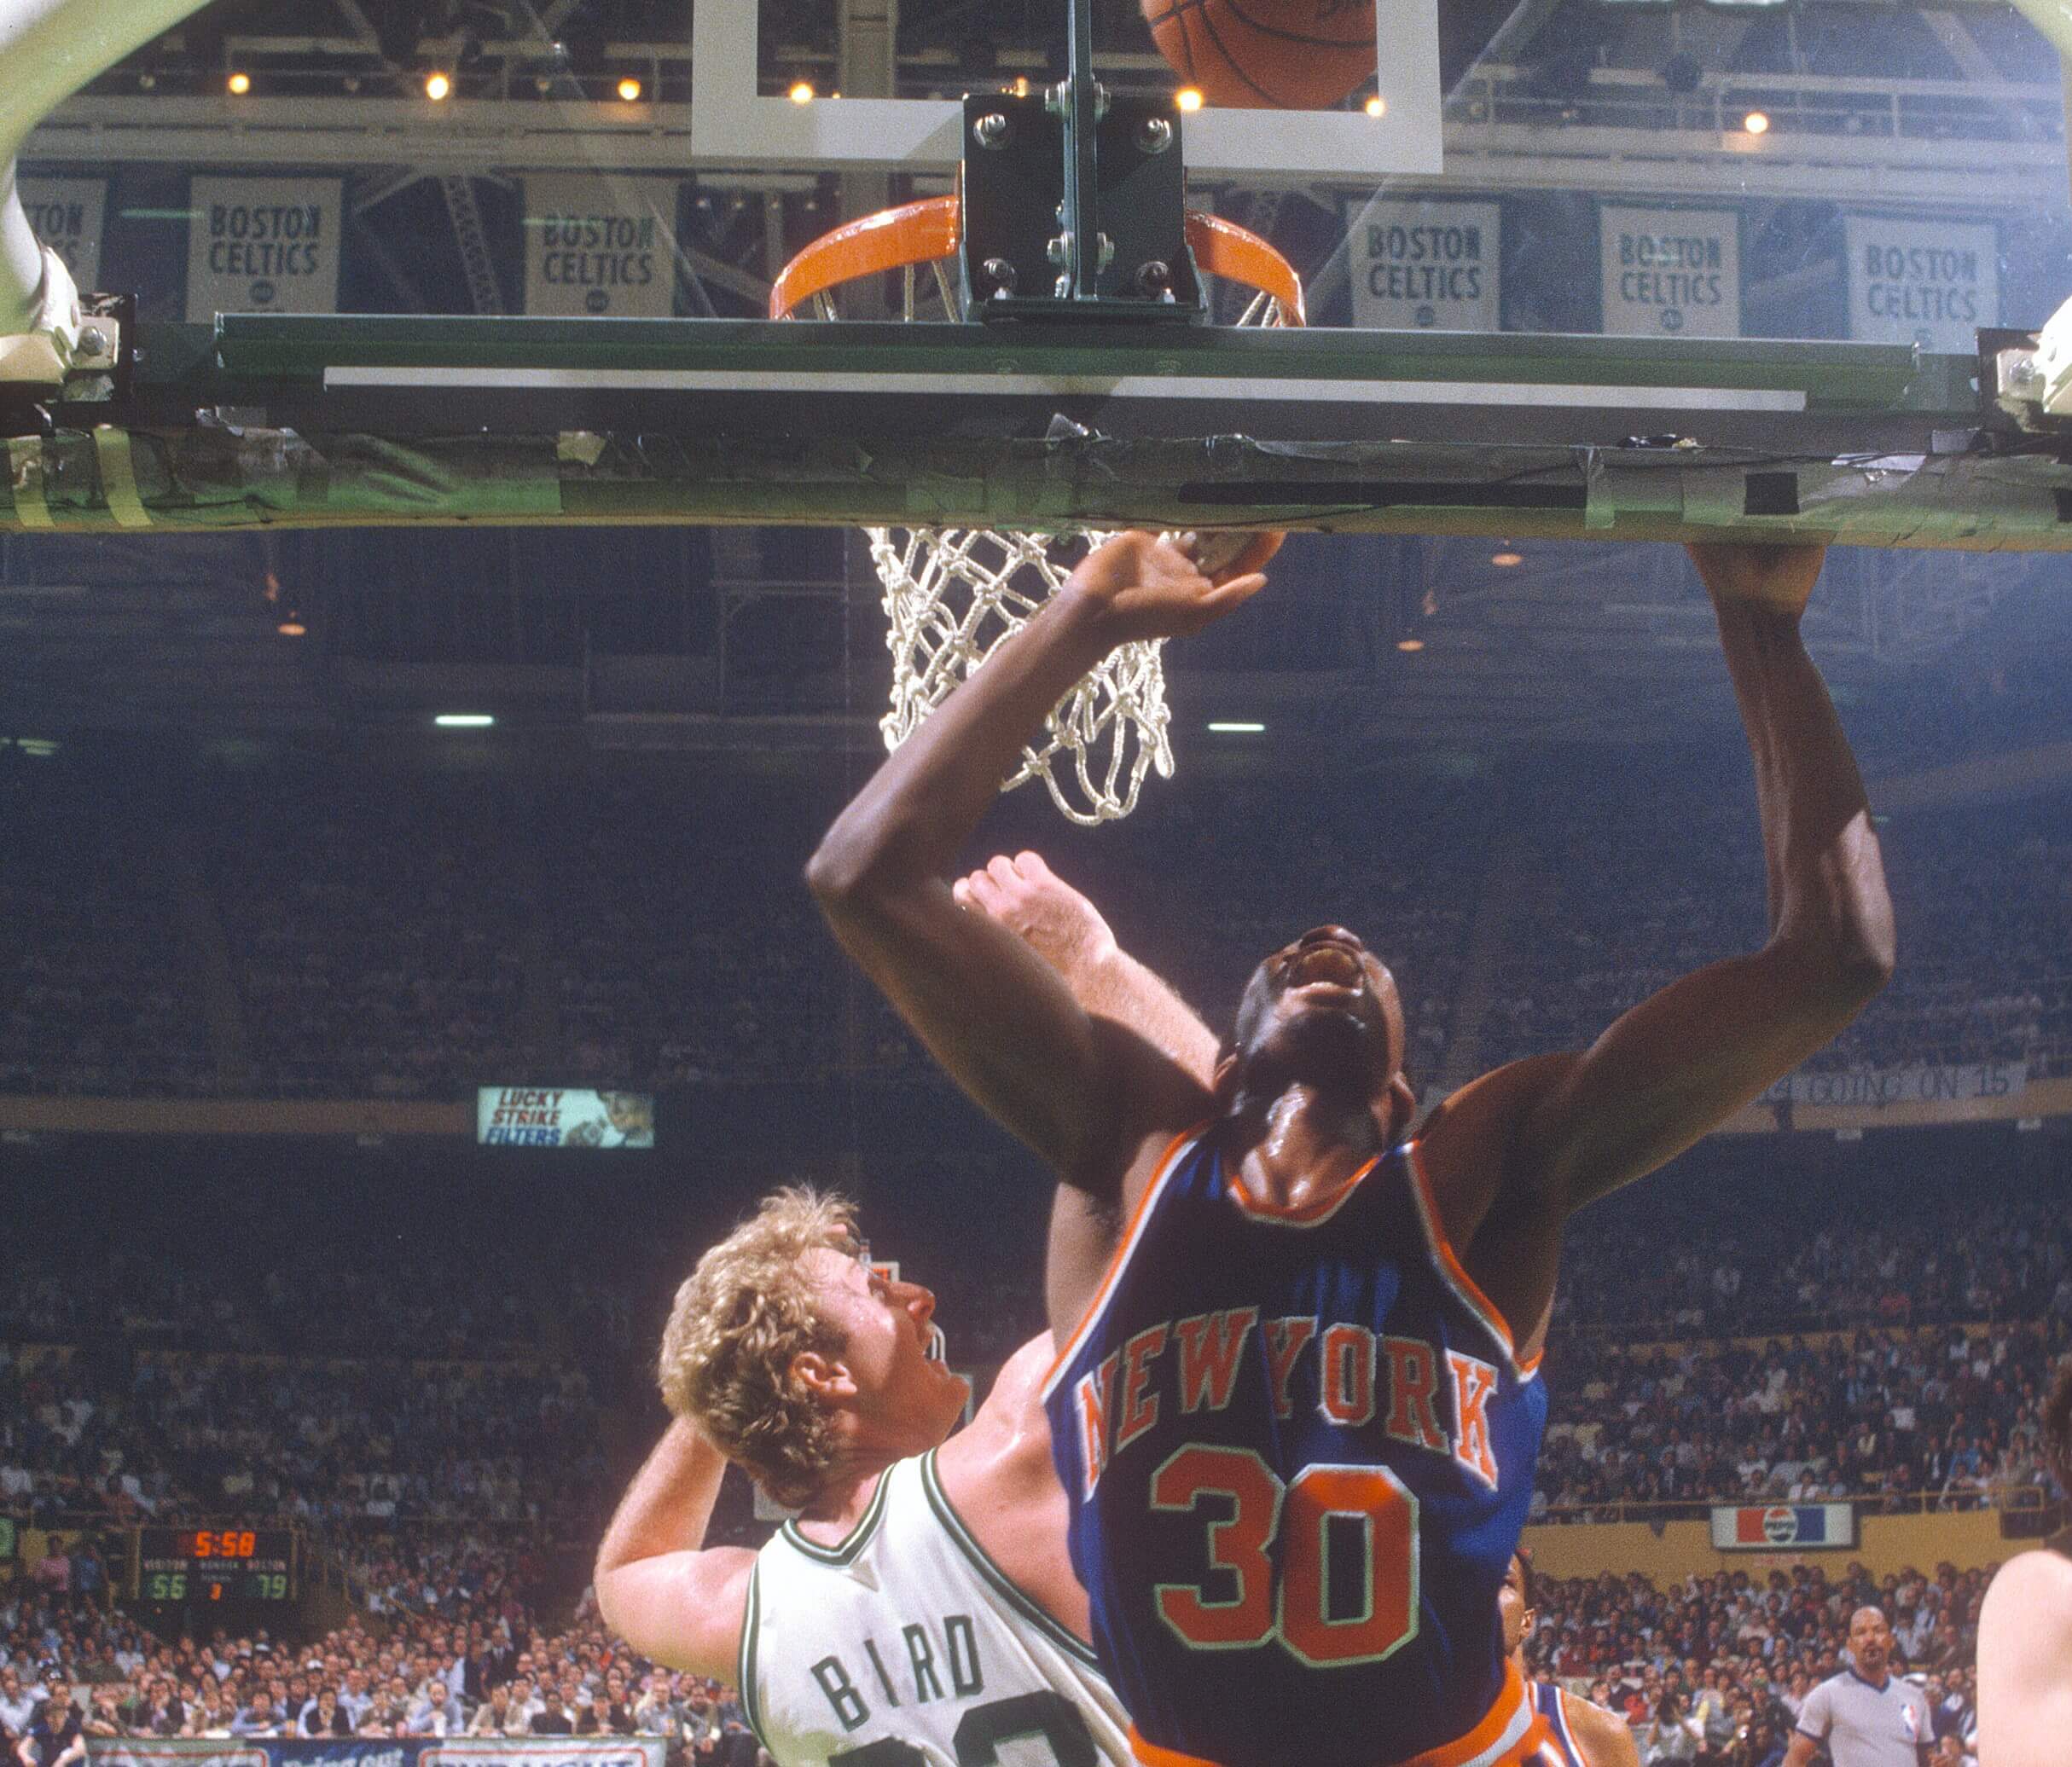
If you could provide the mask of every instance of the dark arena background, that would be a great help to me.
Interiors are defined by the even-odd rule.
[[[533,1759],[506,1738],[590,1733],[626,1745],[607,1767],[755,1767],[759,1747],[733,1687],[658,1667],[600,1618],[590,1566],[612,1506],[667,1421],[654,1382],[658,1341],[676,1289],[699,1253],[786,1182],[839,1189],[858,1203],[871,1251],[936,1294],[951,1363],[984,1393],[1007,1353],[1042,1326],[1048,1174],[948,1084],[823,926],[803,878],[815,843],[882,755],[889,682],[879,582],[855,530],[813,525],[342,528],[142,532],[0,524],[0,1730],[10,1753],[60,1684],[111,1767],[467,1767]],[[1645,1759],[1776,1767],[1810,1688],[1838,1671],[1850,1613],[1876,1602],[1889,1616],[1898,1667],[1923,1687],[1937,1767],[1972,1764],[1980,1603],[1995,1569],[2072,1521],[2037,1419],[2072,1330],[2072,583],[2060,553],[1837,547],[1804,629],[1862,762],[1899,915],[1892,984],[1832,1046],[1653,1177],[1590,1207],[1569,1231],[1544,1377],[1553,1396],[1526,1538],[1537,1585],[1534,1669],[1628,1720]],[[1766,880],[1745,745],[1711,613],[1681,549],[1517,531],[1295,534],[1257,604],[1167,654],[1175,776],[1150,778],[1135,814],[1096,830],[1068,824],[1039,784],[1009,794],[966,858],[1033,848],[1220,1029],[1266,951],[1323,920],[1364,936],[1398,976],[1427,1109],[1467,1079],[1533,1053],[1586,1047],[1624,1009],[1696,966],[1761,944]],[[601,298],[539,296],[526,176],[619,166],[606,138],[512,153],[492,143],[514,112],[688,105],[687,7],[218,2],[99,79],[23,150],[24,186],[59,235],[93,235],[82,286],[136,295],[134,318],[206,324],[193,183],[233,174],[321,213],[342,313],[583,316],[662,277],[661,316],[755,319],[786,257],[847,215],[945,187],[915,173],[706,167],[669,175],[665,139],[623,163],[672,177],[653,261]],[[1503,287],[1476,311],[1491,333],[1612,331],[1597,201],[1733,204],[1740,280],[1732,338],[1852,340],[1856,211],[1923,205],[1987,236],[1993,306],[1977,323],[2038,326],[2072,288],[2062,100],[2044,40],[2011,7],[1670,4],[1440,7],[1450,128],[1543,130],[1570,148],[1560,174],[1467,156]],[[1272,240],[1310,283],[1314,327],[1421,324],[1356,222],[1378,182],[1215,180],[1198,198]],[[1042,9],[913,5],[900,26],[902,90],[1058,76]],[[766,22],[765,96],[838,84],[850,46],[807,4]],[[1847,160],[1832,196],[1750,165],[1751,134]],[[1851,145],[1927,142],[1956,180],[1924,194]],[[753,1545],[775,1525],[730,1472],[710,1538]],[[432,72],[457,82],[464,151],[420,89]],[[281,133],[380,106],[344,146]],[[1171,84],[1146,46],[1123,90]],[[1643,188],[1657,136],[1686,154]]]

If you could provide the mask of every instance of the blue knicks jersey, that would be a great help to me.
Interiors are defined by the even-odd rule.
[[[1298,1208],[1273,1211],[1247,1200],[1199,1133],[1175,1144],[1128,1227],[1092,1306],[1051,1371],[1045,1393],[1057,1467],[1070,1501],[1071,1560],[1091,1598],[1094,1643],[1149,1760],[1191,1758],[1227,1767],[1378,1767],[1477,1738],[1463,1761],[1516,1745],[1534,1719],[1524,1688],[1505,1663],[1496,1596],[1525,1517],[1547,1400],[1533,1368],[1518,1365],[1507,1329],[1448,1248],[1413,1143],[1378,1158],[1334,1194]]]
[[[1545,1767],[1588,1767],[1568,1721],[1560,1687],[1550,1682],[1536,1681],[1530,1684],[1535,1712],[1545,1727],[1547,1740],[1542,1746]]]

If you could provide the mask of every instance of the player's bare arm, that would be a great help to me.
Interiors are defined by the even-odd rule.
[[[1514,1320],[1541,1321],[1552,1296],[1559,1220],[1588,1201],[1652,1171],[1723,1121],[1833,1038],[1885,984],[1894,965],[1894,918],[1867,801],[1853,753],[1798,628],[1824,557],[1820,547],[1705,546],[1690,548],[1715,606],[1726,658],[1752,753],[1768,882],[1769,936],[1759,951],[1712,965],[1673,984],[1622,1016],[1587,1052],[1537,1058],[1497,1071],[1451,1099],[1429,1127],[1425,1155],[1448,1224],[1477,1276],[1490,1272],[1493,1296]]]
[[[836,935],[964,1090],[1046,1160],[1065,1185],[1105,1204],[1126,1203],[1146,1183],[1163,1140],[1208,1112],[1200,1084],[1140,1039],[1084,1011],[1055,970],[1003,927],[960,909],[951,892],[950,871],[1024,742],[1068,687],[1119,643],[1196,631],[1251,597],[1265,582],[1256,571],[1211,582],[1180,547],[1143,534],[1123,534],[1094,551],[1065,588],[912,735],[838,819],[808,867],[808,882]],[[1053,1324],[1076,1322],[1105,1260],[1104,1235],[1068,1208],[1053,1240],[1049,1269]]]
[[[1042,1394],[1042,1381],[1055,1355],[1053,1339],[1048,1330],[1025,1343],[1007,1361],[972,1423],[952,1437],[937,1452],[937,1465],[945,1494],[989,1558],[1020,1590],[1083,1642],[1091,1639],[1088,1595],[1071,1568],[1066,1541],[1069,1508],[1056,1473]]]
[[[747,1549],[702,1547],[727,1462],[717,1449],[687,1420],[673,1421],[622,1498],[598,1550],[594,1574],[600,1613],[607,1625],[638,1651],[665,1666],[730,1681],[736,1671],[749,1579],[757,1556]]]
[[[1629,1726],[1621,1717],[1588,1700],[1563,1694],[1563,1710],[1589,1767],[1641,1767],[1639,1748]]]
[[[1027,850],[1010,857],[1002,854],[953,886],[953,895],[961,907],[985,913],[1016,934],[1057,970],[1083,1011],[1123,1025],[1207,1086],[1212,1082],[1218,1052],[1216,1036],[1168,983],[1120,947],[1106,920],[1084,895],[1057,877],[1040,855]]]
[[[2072,1730],[2072,1559],[2052,1551],[2031,1551],[2011,1560],[1998,1572],[1988,1593],[1981,1616],[1977,1654],[1980,1767],[2040,1767],[2063,1762]]]

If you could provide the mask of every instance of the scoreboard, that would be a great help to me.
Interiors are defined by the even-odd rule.
[[[297,1598],[297,1538],[291,1530],[229,1526],[192,1528],[141,1527],[133,1533],[129,1596],[132,1601],[165,1605],[291,1602]]]

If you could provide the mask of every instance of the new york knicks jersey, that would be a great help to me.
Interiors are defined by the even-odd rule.
[[[1448,1243],[1413,1143],[1378,1158],[1333,1194],[1297,1208],[1272,1209],[1246,1199],[1206,1135],[1198,1132],[1170,1150],[1125,1232],[1089,1312],[1063,1350],[1044,1389],[1057,1464],[1071,1505],[1071,1561],[1091,1596],[1094,1642],[1148,1762],[1212,1762],[1219,1767],[1377,1767],[1429,1754],[1437,1767],[1472,1739],[1462,1763],[1512,1761],[1537,1725],[1523,1682],[1505,1661],[1496,1596],[1524,1519],[1547,1402],[1534,1367],[1518,1365],[1506,1324],[1469,1277]]]
[[[1569,1723],[1562,1689],[1552,1682],[1536,1681],[1529,1683],[1535,1712],[1545,1728],[1547,1739],[1541,1745],[1543,1767],[1589,1767]]]
[[[788,1524],[757,1556],[744,1620],[739,1683],[748,1724],[782,1767],[979,1767],[1009,1758],[1084,1767],[1129,1762],[1125,1718],[1088,1648],[1020,1591],[987,1557],[943,1492],[932,1454],[897,1463],[884,1474],[863,1516],[839,1546],[822,1547]]]

